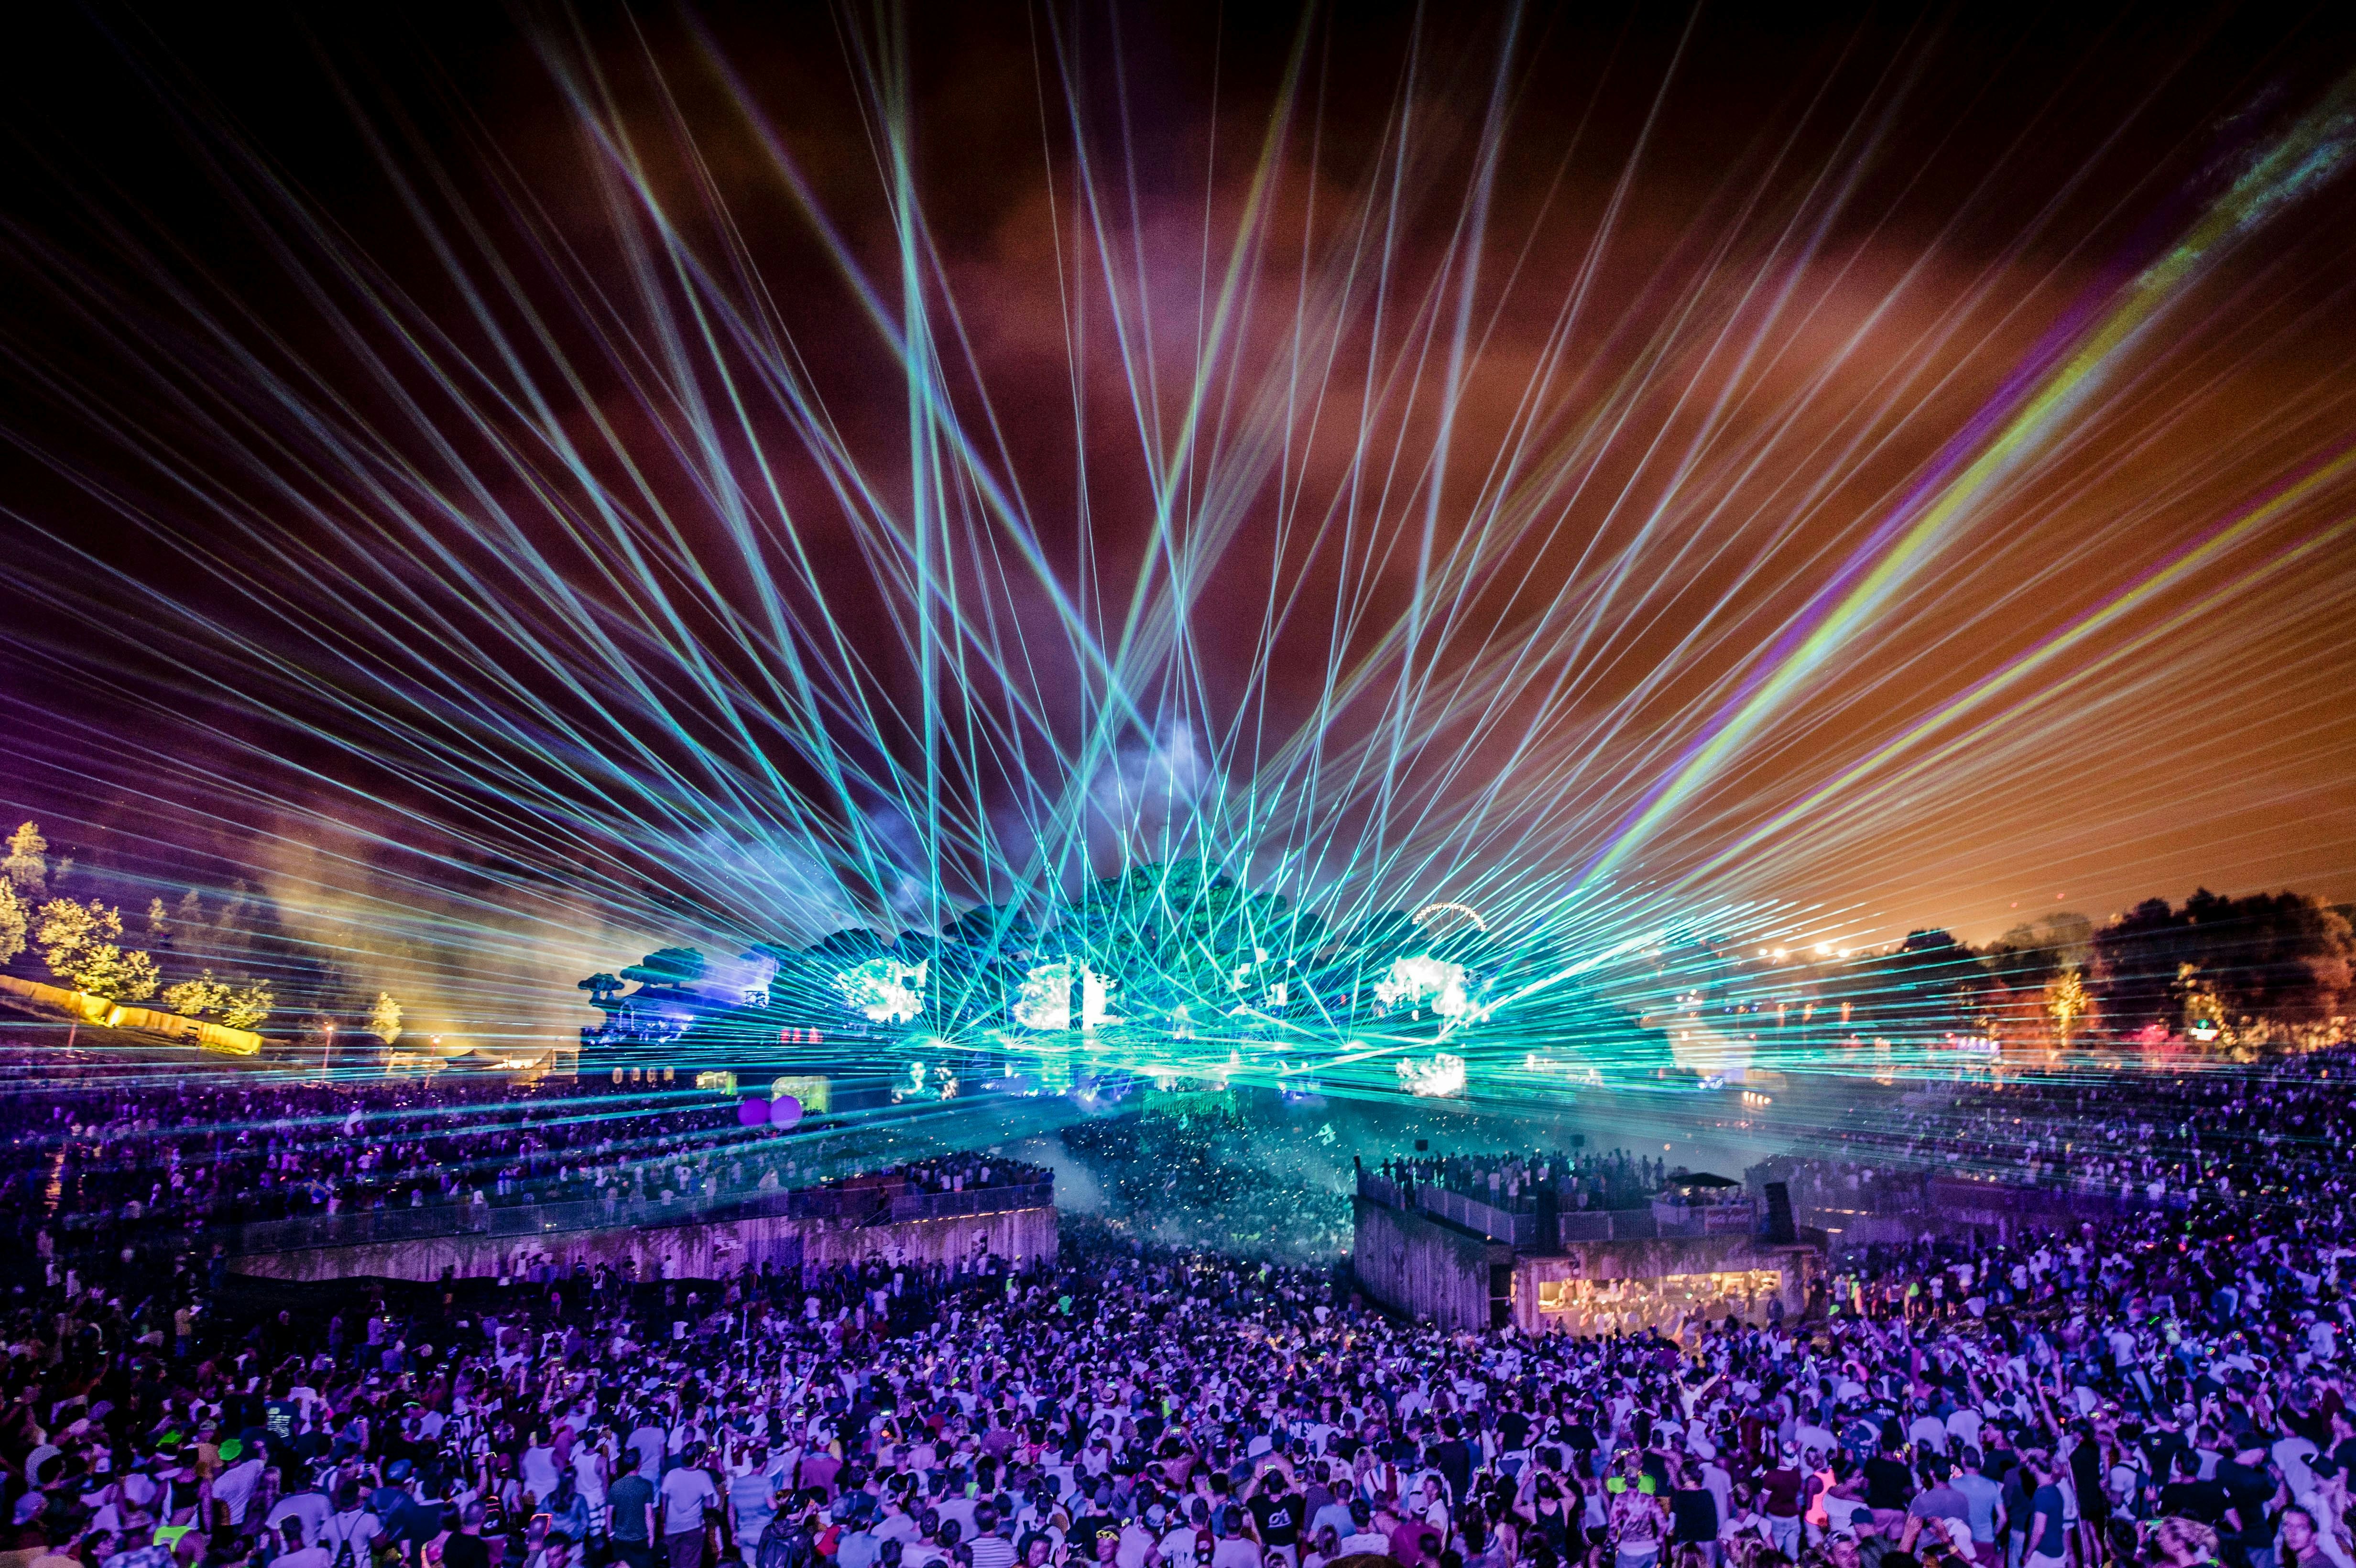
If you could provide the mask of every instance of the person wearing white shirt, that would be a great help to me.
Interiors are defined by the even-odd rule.
[[[1162,1568],[1199,1568],[1196,1529],[1192,1523],[1181,1522],[1167,1530],[1155,1547]]]
[[[362,1506],[357,1487],[348,1487],[337,1500],[340,1506],[323,1522],[314,1544],[325,1549],[334,1568],[368,1568],[374,1539],[382,1532],[380,1521]]]
[[[324,1547],[303,1544],[300,1520],[288,1520],[277,1532],[283,1547],[278,1555],[272,1559],[273,1568],[332,1568],[332,1558]]]
[[[879,1541],[899,1541],[905,1545],[921,1535],[920,1527],[903,1507],[899,1493],[887,1491],[883,1501],[883,1520],[873,1531]]]
[[[290,1518],[300,1524],[303,1545],[316,1544],[321,1529],[332,1511],[327,1498],[314,1487],[284,1497],[273,1505],[264,1520],[265,1529],[274,1532]]]
[[[2277,1439],[2271,1446],[2270,1455],[2291,1496],[2296,1499],[2313,1490],[2317,1480],[2310,1465],[2320,1452],[2312,1441],[2294,1432]]]
[[[936,1506],[937,1517],[943,1521],[954,1520],[959,1527],[961,1540],[969,1540],[974,1532],[978,1499],[960,1495],[949,1498]]]
[[[265,1468],[260,1453],[246,1453],[240,1439],[230,1438],[220,1446],[223,1457],[230,1462],[212,1484],[213,1499],[223,1507],[232,1526],[242,1531],[249,1505]]]
[[[1355,1531],[1340,1539],[1338,1549],[1342,1557],[1364,1554],[1388,1555],[1393,1551],[1388,1538],[1373,1526],[1371,1507],[1362,1499],[1350,1505]]]
[[[1320,1530],[1332,1528],[1338,1541],[1350,1536],[1355,1529],[1350,1507],[1353,1486],[1349,1479],[1344,1477],[1335,1479],[1333,1488],[1334,1499],[1320,1508],[1309,1523],[1309,1533],[1312,1536]]]
[[[729,1503],[735,1520],[735,1539],[743,1554],[752,1561],[757,1552],[757,1544],[775,1515],[775,1502],[779,1477],[775,1464],[763,1445],[756,1444],[734,1452],[727,1466]]]
[[[1718,1460],[1713,1452],[1703,1456],[1696,1468],[1701,1487],[1712,1494],[1717,1506],[1719,1518],[1722,1520],[1732,1518],[1731,1496],[1732,1490],[1732,1476]]]
[[[1237,1523],[1230,1517],[1214,1549],[1209,1568],[1262,1568],[1263,1554],[1259,1544],[1242,1534]]]
[[[635,1456],[636,1468],[640,1476],[651,1483],[658,1482],[662,1475],[662,1462],[668,1451],[662,1429],[644,1421],[631,1433],[627,1442],[628,1452]]]
[[[531,1443],[520,1456],[519,1476],[524,1488],[543,1505],[555,1495],[558,1482],[558,1473],[552,1449],[542,1434],[536,1433]]]
[[[704,1509],[719,1506],[719,1494],[709,1475],[694,1461],[698,1456],[691,1449],[682,1455],[682,1464],[663,1475],[659,1487],[663,1559],[670,1568],[700,1568],[704,1539]]]

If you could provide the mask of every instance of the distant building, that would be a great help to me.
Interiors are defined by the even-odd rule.
[[[1505,1200],[1470,1196],[1440,1186],[1395,1181],[1360,1168],[1358,1175],[1353,1267],[1363,1290],[1387,1308],[1457,1331],[1514,1327],[1527,1334],[1634,1332],[1648,1328],[1675,1335],[1688,1321],[1734,1317],[1754,1323],[1804,1315],[1825,1278],[1826,1233],[1788,1225],[1788,1208],[1768,1223],[1740,1184],[1711,1175],[1674,1177],[1644,1209],[1565,1211],[1545,1189]]]

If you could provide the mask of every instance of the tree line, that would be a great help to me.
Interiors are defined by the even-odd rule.
[[[2347,1037],[2346,1017],[2355,998],[2356,942],[2348,908],[2291,891],[2230,896],[2201,889],[2180,904],[2155,897],[2100,925],[2077,913],[2057,913],[2038,924],[2017,926],[1984,947],[1965,944],[1943,929],[1917,930],[1896,949],[1857,956],[1815,985],[1816,1008],[1839,1008],[1843,1033],[1908,1041],[1962,1036],[2064,1046],[2101,1042],[2158,1044],[2173,1041],[2225,1046],[2316,1043]]]

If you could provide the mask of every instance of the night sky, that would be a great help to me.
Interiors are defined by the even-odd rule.
[[[0,473],[3,806],[128,878],[223,882],[241,866],[353,944],[414,948],[496,930],[507,975],[557,974],[646,936],[803,929],[1022,896],[1184,842],[1344,909],[1447,895],[1528,909],[1586,878],[1669,906],[1787,900],[1791,932],[1880,943],[1928,923],[1983,940],[2020,921],[2211,888],[2356,897],[2355,182],[2342,169],[2356,26],[2329,8],[1586,9],[1166,7],[240,8],[99,6],[42,17],[7,65]]]

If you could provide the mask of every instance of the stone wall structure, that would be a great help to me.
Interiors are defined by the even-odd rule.
[[[607,1266],[641,1279],[723,1277],[750,1267],[829,1266],[873,1259],[894,1265],[947,1264],[992,1255],[1017,1263],[1054,1258],[1059,1240],[1051,1189],[1015,1189],[1006,1206],[980,1212],[910,1215],[906,1203],[869,1215],[785,1213],[739,1214],[525,1233],[463,1233],[246,1252],[230,1259],[231,1271],[249,1277],[307,1282],[366,1276],[426,1282],[445,1278],[526,1278],[543,1266],[562,1275]],[[983,1193],[954,1195],[970,1200]]]

